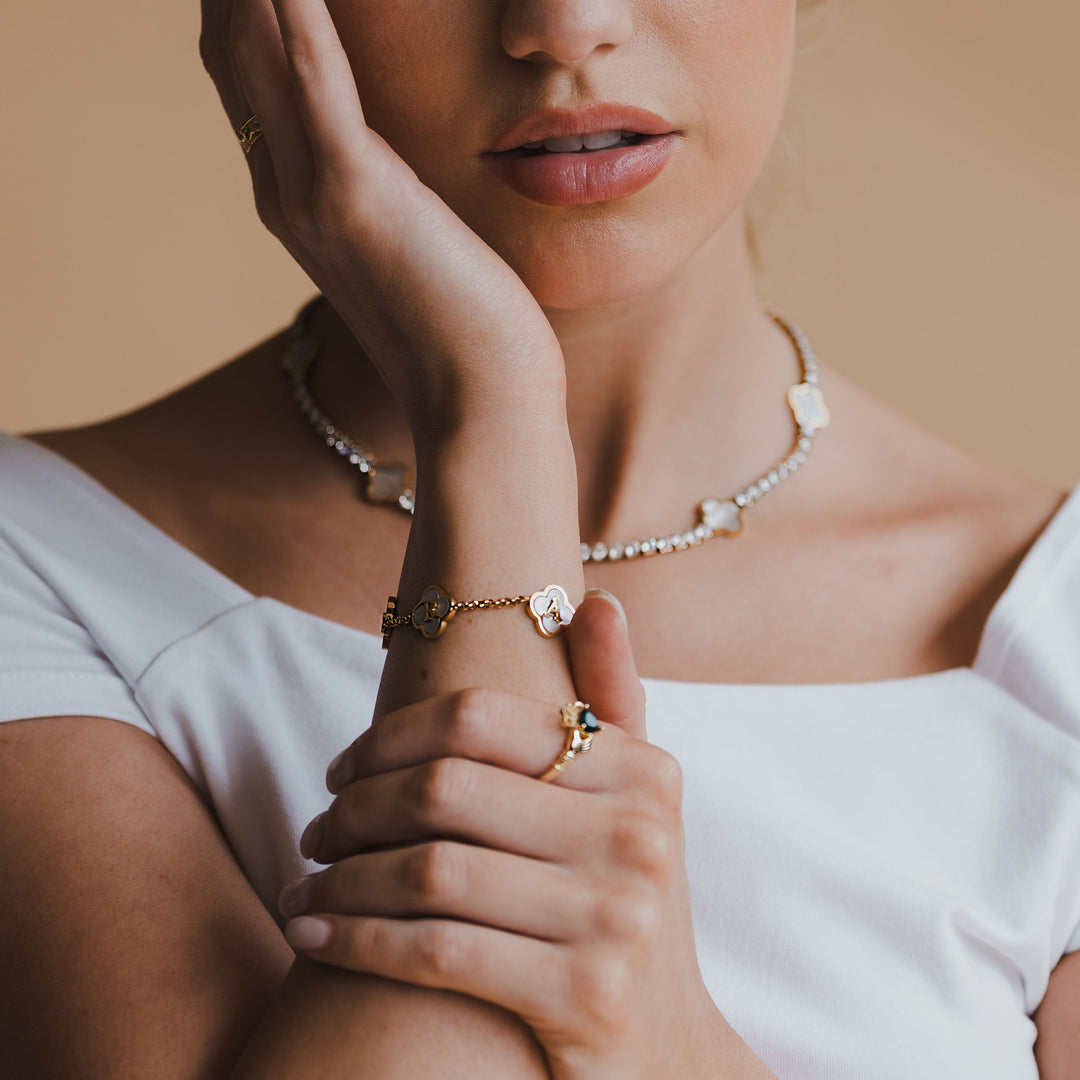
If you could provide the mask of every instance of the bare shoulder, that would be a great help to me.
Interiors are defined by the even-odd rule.
[[[243,1045],[289,967],[291,952],[237,865],[215,823],[175,761],[153,738],[127,724],[93,717],[62,717],[0,724],[0,864],[18,868],[18,889],[0,889],[0,946],[6,976],[0,981],[0,1035],[11,1076],[152,1076],[178,1080],[220,1074]]]
[[[932,522],[961,533],[979,532],[986,541],[989,529],[1005,549],[1037,536],[1059,508],[1069,492],[1050,483],[1019,474],[978,457],[919,425],[842,375],[832,374],[829,381],[830,399],[838,401],[843,427],[841,442],[859,447],[857,459],[852,455],[849,481],[866,486],[865,496],[875,489],[879,494],[868,498],[868,505],[885,514],[893,513],[927,525]]]
[[[921,640],[916,627],[922,626],[923,660],[912,659],[913,669],[958,666],[972,662],[987,619],[1023,561],[1070,494],[1055,485],[1020,475],[981,459],[925,429],[841,376],[830,379],[830,398],[838,403],[840,452],[846,454],[842,472],[861,505],[851,534],[856,550],[876,553],[868,562],[880,571],[878,580],[893,589],[890,602],[899,625],[908,624],[910,641]]]
[[[334,621],[375,632],[385,597],[394,591],[408,528],[407,518],[381,513],[357,497],[357,477],[328,454],[297,409],[278,364],[286,342],[284,333],[275,336],[174,393],[120,417],[86,427],[33,434],[29,437],[75,464],[157,528],[237,584],[258,596],[269,596]],[[362,382],[343,395],[347,399],[364,398],[367,388]]]

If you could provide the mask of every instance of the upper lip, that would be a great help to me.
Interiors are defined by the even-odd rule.
[[[669,134],[673,131],[672,125],[657,113],[631,106],[612,103],[599,103],[583,108],[548,107],[531,114],[516,123],[506,131],[487,149],[487,153],[497,153],[518,148],[527,143],[541,141],[551,138],[618,130],[629,131],[647,135]]]

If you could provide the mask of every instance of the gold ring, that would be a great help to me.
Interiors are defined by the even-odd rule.
[[[250,154],[255,144],[263,135],[263,130],[257,118],[253,115],[237,130],[236,134],[245,153]]]
[[[580,701],[576,701],[563,706],[560,711],[562,728],[566,729],[566,739],[564,747],[554,762],[538,779],[547,783],[564,772],[570,763],[590,750],[594,736],[601,731],[602,727],[588,705]]]

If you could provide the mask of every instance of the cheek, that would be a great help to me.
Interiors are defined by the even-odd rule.
[[[738,198],[744,197],[764,163],[776,135],[788,93],[795,40],[796,0],[712,0],[691,5],[690,16],[669,27],[681,64],[694,73],[691,89],[699,115],[703,151],[718,170],[717,182],[742,192]]]
[[[469,74],[478,62],[475,44],[462,37],[469,23],[457,0],[326,0],[346,52],[349,57],[367,122],[412,165],[417,151],[431,146],[431,135],[453,129],[452,106],[468,96]]]

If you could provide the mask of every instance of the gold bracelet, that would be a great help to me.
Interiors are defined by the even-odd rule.
[[[460,611],[481,610],[528,605],[528,610],[541,636],[552,639],[569,626],[575,611],[564,588],[554,584],[529,596],[522,595],[495,599],[481,599],[462,602],[455,600],[445,589],[433,585],[425,590],[420,600],[408,615],[398,614],[397,597],[390,596],[382,620],[383,649],[387,649],[394,630],[401,627],[411,626],[429,640],[441,636],[450,620]]]

